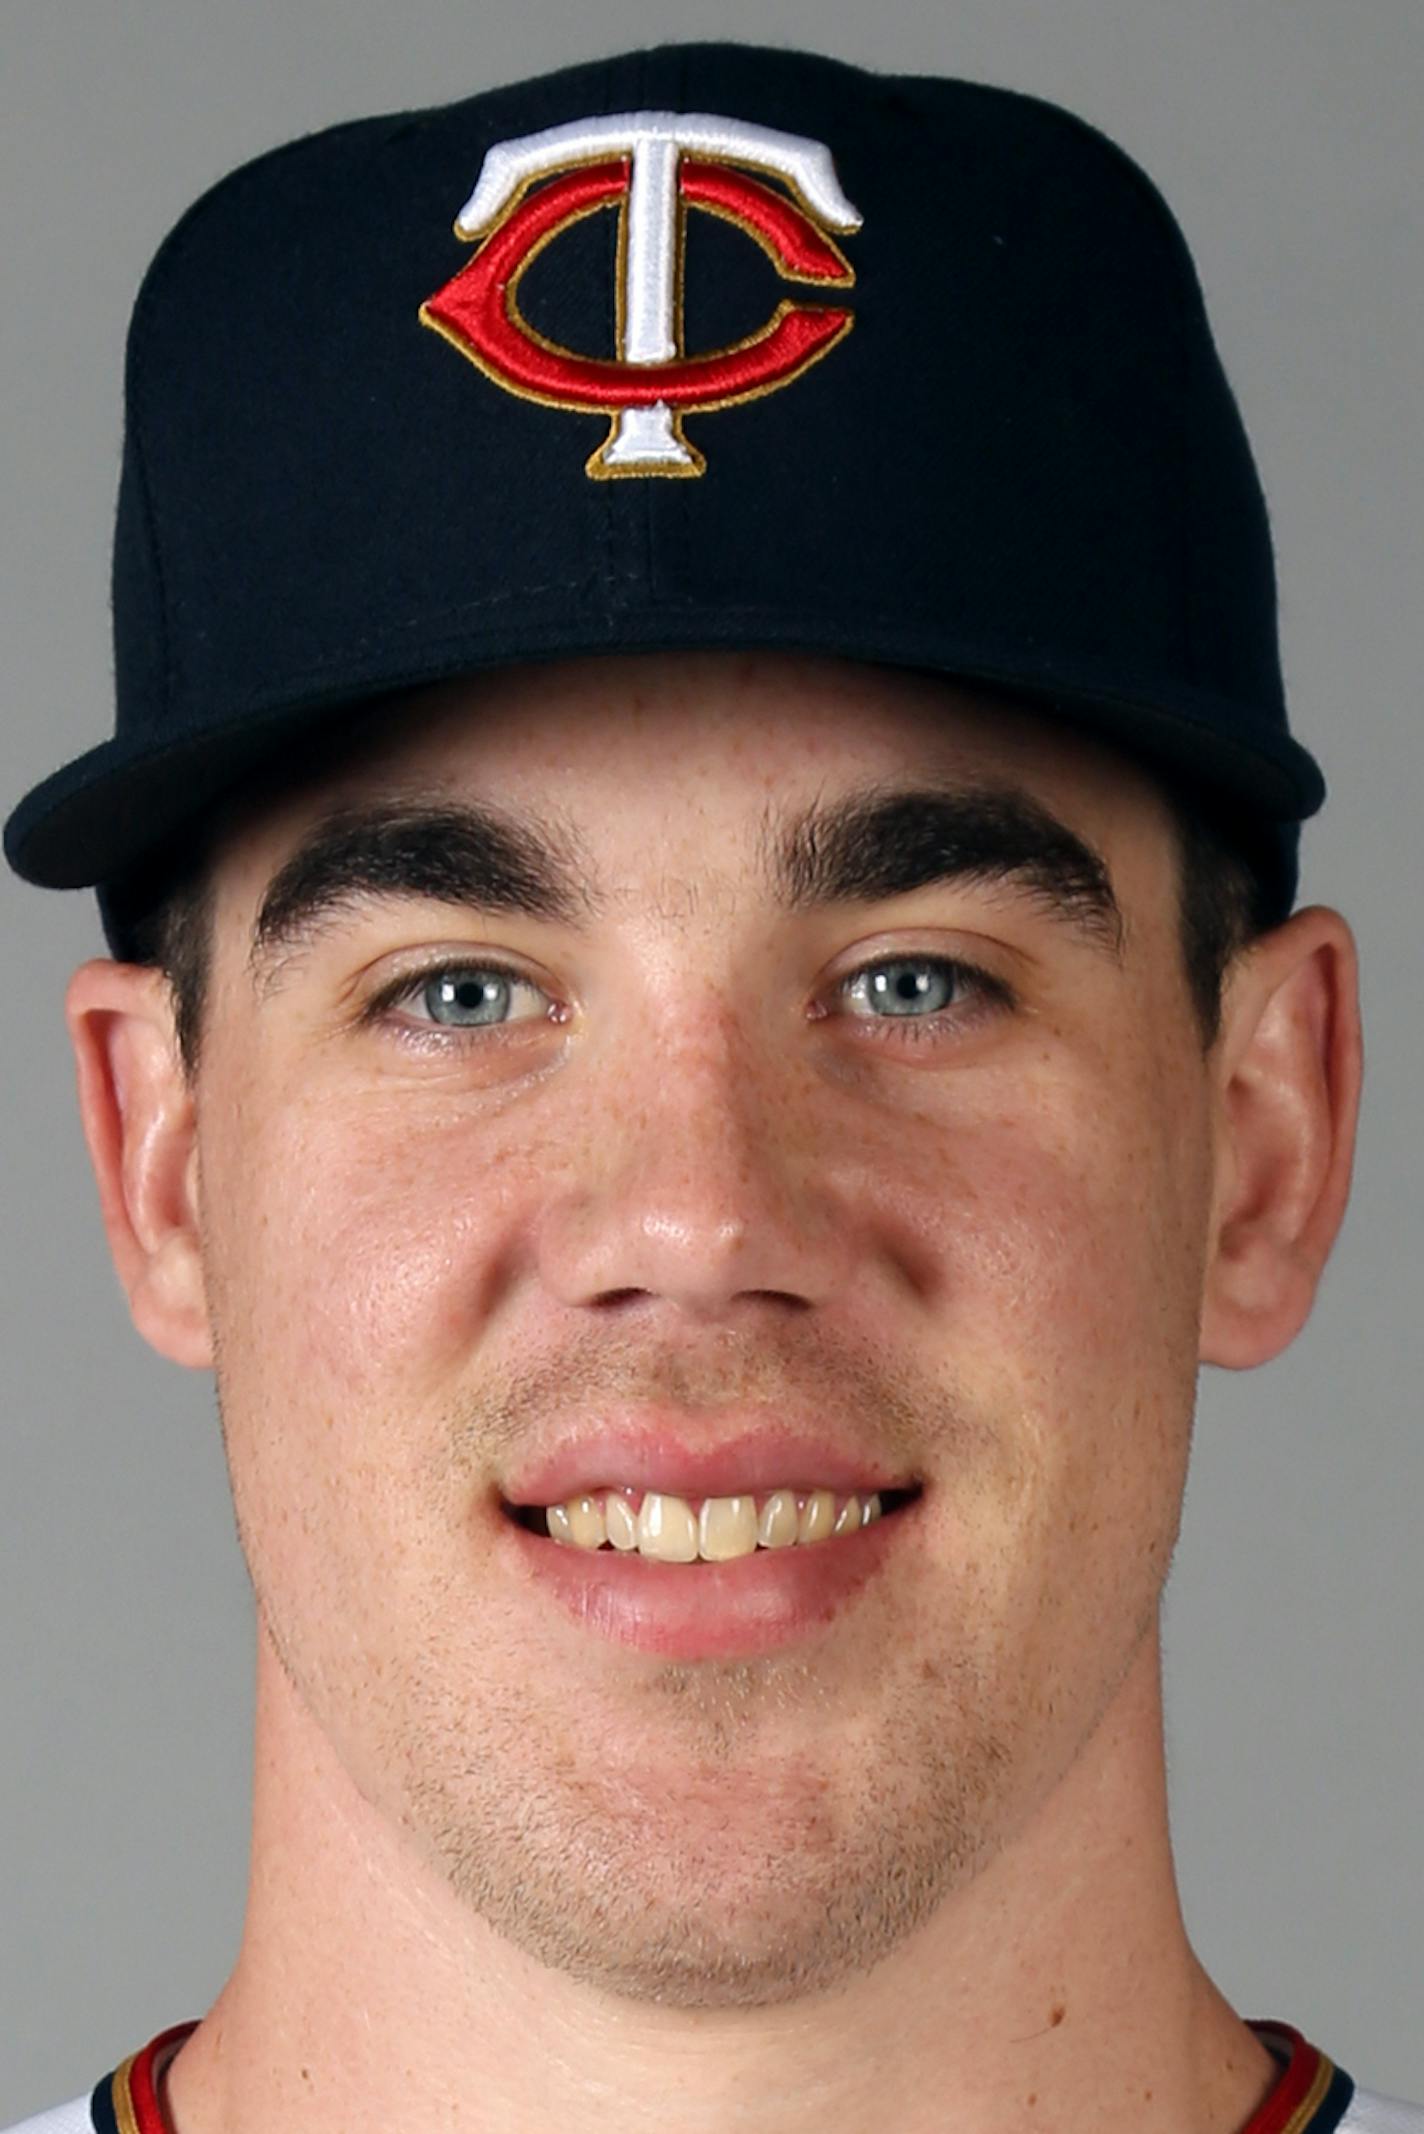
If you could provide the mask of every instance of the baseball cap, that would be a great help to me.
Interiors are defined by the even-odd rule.
[[[26,795],[4,829],[9,864],[36,885],[97,888],[110,946],[124,954],[132,884],[152,880],[245,780],[337,744],[359,708],[411,687],[494,666],[626,650],[779,649],[883,663],[1000,689],[1117,747],[1254,827],[1280,915],[1295,897],[1298,825],[1325,797],[1319,767],[1287,729],[1267,507],[1183,235],[1151,181],[1125,153],[1079,117],[1018,91],[949,79],[884,75],[791,49],[707,42],[633,51],[444,104],[336,125],[263,154],[216,183],[175,225],[142,281],[127,342],[124,449],[114,547],[115,733]]]

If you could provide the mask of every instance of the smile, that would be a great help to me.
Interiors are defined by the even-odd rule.
[[[838,1498],[829,1491],[773,1490],[764,1497],[692,1500],[618,1489],[597,1492],[548,1508],[501,1503],[495,1558],[524,1590],[572,1619],[578,1629],[670,1659],[752,1657],[810,1636],[828,1626],[855,1598],[901,1563],[912,1578],[916,1538],[924,1532],[925,1490],[919,1487],[881,1493],[878,1517],[870,1499]],[[794,1512],[795,1539],[761,1541],[761,1525],[786,1533]],[[701,1554],[704,1525],[713,1549],[724,1546],[723,1556]],[[559,1513],[570,1522],[564,1537],[551,1531]],[[678,1553],[657,1553],[670,1536]],[[651,1530],[648,1547],[640,1540],[645,1521]],[[730,1529],[718,1544],[719,1521]],[[610,1498],[623,1506],[608,1514]]]
[[[766,1550],[809,1545],[853,1533],[894,1511],[920,1493],[917,1488],[847,1495],[822,1487],[803,1491],[784,1486],[767,1492],[691,1499],[667,1492],[645,1491],[632,1485],[579,1495],[555,1506],[506,1506],[518,1523],[567,1546],[592,1551],[609,1549],[670,1563],[725,1562]]]

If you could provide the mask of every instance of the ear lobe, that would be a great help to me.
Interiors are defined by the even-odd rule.
[[[157,969],[96,959],[76,971],[66,996],[66,1017],[76,1061],[81,1118],[97,1182],[110,1250],[137,1329],[162,1356],[194,1368],[212,1365],[212,1347],[201,1261],[194,1103],[180,1059],[167,981]]]
[[[1305,1324],[1346,1207],[1353,1161],[1362,1069],[1357,953],[1349,927],[1338,913],[1316,906],[1298,913],[1247,953],[1228,991],[1219,1046],[1217,1185],[1204,1286],[1201,1361],[1233,1368],[1250,1368],[1279,1354]]]

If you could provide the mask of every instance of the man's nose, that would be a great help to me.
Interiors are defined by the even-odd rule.
[[[540,1256],[544,1279],[562,1302],[584,1305],[659,1297],[698,1320],[717,1318],[750,1297],[808,1306],[831,1303],[847,1285],[858,1250],[853,1161],[832,1095],[803,1060],[789,1062],[772,1041],[751,1038],[725,1014],[697,1017],[697,1027],[662,1042],[637,1070],[611,1060],[590,1115],[578,1131],[579,1155],[541,1223]]]

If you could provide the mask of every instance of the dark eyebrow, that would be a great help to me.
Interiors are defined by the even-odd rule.
[[[325,815],[268,884],[253,930],[250,961],[254,971],[312,939],[325,923],[372,898],[423,898],[473,911],[529,917],[584,930],[606,907],[589,884],[576,833],[546,817],[511,813],[486,802],[450,802],[418,798],[339,808]]]
[[[763,849],[774,856],[772,870],[782,904],[796,913],[841,903],[881,901],[940,884],[999,886],[1030,899],[1117,960],[1123,951],[1124,922],[1102,854],[1031,795],[1017,787],[925,784],[907,788],[895,783],[862,788],[831,803],[816,802],[789,818],[771,810],[764,826]]]
[[[772,803],[763,817],[759,856],[775,901],[797,915],[836,905],[885,901],[937,884],[979,884],[1023,895],[1117,960],[1123,945],[1123,919],[1102,855],[1033,797],[1014,787],[885,783],[788,812]],[[568,823],[475,801],[449,802],[416,798],[338,809],[322,819],[268,885],[253,932],[253,969],[296,947],[345,910],[374,897],[425,898],[471,911],[559,923],[582,932],[608,911],[610,899],[594,885],[577,833]]]

